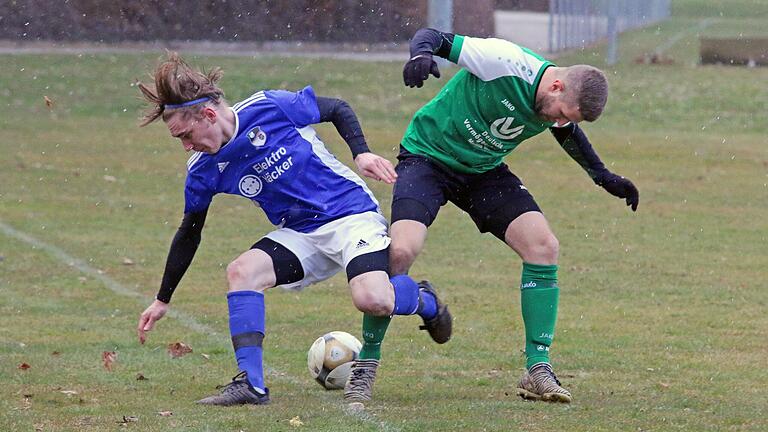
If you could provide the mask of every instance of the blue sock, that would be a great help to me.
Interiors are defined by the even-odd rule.
[[[429,319],[434,318],[437,314],[437,307],[436,300],[434,296],[419,289],[418,285],[412,278],[407,275],[398,275],[390,278],[390,282],[393,284],[395,292],[395,305],[393,315],[407,315],[418,314],[424,319]]]
[[[252,291],[237,291],[226,294],[229,308],[229,322],[235,354],[239,368],[247,373],[247,378],[252,387],[261,393],[265,392],[263,368],[263,358],[262,343],[265,332],[265,305],[263,293]]]

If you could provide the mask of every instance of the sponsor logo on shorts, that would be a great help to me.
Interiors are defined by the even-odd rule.
[[[356,246],[356,250],[357,249],[364,247],[371,246],[365,240],[361,239],[360,239]]]
[[[544,352],[548,352],[550,350],[549,347],[541,345],[537,345],[536,347],[537,351]]]
[[[522,290],[523,289],[528,288],[535,288],[537,285],[535,281],[531,281],[521,285]]]

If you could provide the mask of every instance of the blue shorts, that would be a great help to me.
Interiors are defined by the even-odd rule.
[[[413,154],[401,147],[396,170],[398,177],[394,187],[391,217],[393,223],[399,220],[414,220],[430,226],[437,216],[439,209],[449,201],[470,215],[480,232],[489,232],[503,241],[508,224],[522,214],[531,211],[541,212],[540,208],[517,176],[510,172],[505,163],[489,171],[478,174],[466,174],[457,172],[425,156]]]

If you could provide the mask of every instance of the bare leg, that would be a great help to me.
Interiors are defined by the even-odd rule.
[[[390,236],[392,240],[390,247],[390,263],[392,275],[407,274],[409,270],[416,258],[422,250],[427,236],[427,226],[420,222],[409,220],[399,220],[392,224],[390,228]]]
[[[551,265],[557,264],[559,249],[559,242],[552,232],[546,219],[542,213],[536,212],[527,212],[518,217],[510,223],[505,233],[505,241],[511,248],[517,252],[524,262],[532,264]]]

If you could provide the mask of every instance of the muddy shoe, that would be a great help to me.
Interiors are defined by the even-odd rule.
[[[439,344],[444,344],[451,338],[452,332],[452,316],[446,305],[441,302],[433,287],[429,281],[424,280],[418,283],[420,291],[428,292],[434,296],[437,304],[437,315],[430,319],[424,320],[424,324],[419,327],[422,330],[427,330],[432,339]]]
[[[371,400],[372,396],[372,391],[376,375],[377,369],[380,363],[379,360],[371,359],[366,359],[362,360],[358,359],[354,363],[344,389],[344,399],[348,402],[362,402]]]
[[[562,387],[551,367],[548,363],[540,363],[533,366],[530,371],[526,371],[519,381],[516,391],[518,395],[524,399],[531,400],[540,400],[548,402],[554,402],[569,403],[573,400],[570,392]]]

